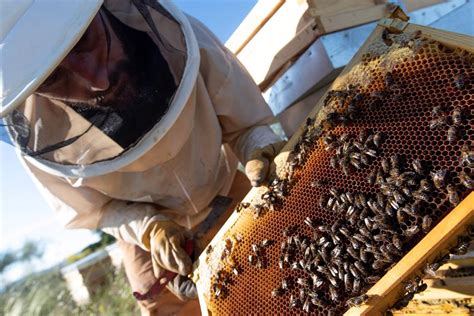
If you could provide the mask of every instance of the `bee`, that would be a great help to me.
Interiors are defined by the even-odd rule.
[[[304,221],[304,223],[314,230],[315,230],[317,226],[316,222],[313,221],[310,217],[306,217]]]
[[[394,190],[393,193],[393,197],[398,204],[402,204],[406,201],[402,194],[397,190]]]
[[[349,266],[349,270],[351,274],[352,274],[355,279],[360,279],[361,275],[361,274],[354,264],[351,263]]]
[[[449,201],[453,206],[457,206],[459,204],[460,200],[460,198],[456,190],[456,188],[454,185],[450,184],[448,184],[446,188],[448,192],[448,199]]]
[[[220,283],[216,283],[214,284],[213,285],[213,289],[214,295],[216,299],[219,298],[222,292],[222,285]]]
[[[429,125],[430,129],[437,129],[447,125],[447,119],[444,115],[437,118],[431,120]]]
[[[339,283],[336,278],[332,275],[328,275],[327,278],[332,286],[336,288],[339,288]]]
[[[271,293],[271,296],[274,297],[282,296],[284,294],[284,290],[282,288],[278,287],[278,288],[273,289]]]
[[[274,241],[272,240],[265,239],[261,242],[260,246],[264,248],[268,247],[274,244]]]
[[[378,242],[385,241],[387,240],[387,235],[383,234],[377,234],[379,235],[375,235],[374,234],[373,239]]]
[[[406,294],[399,300],[394,304],[392,308],[397,309],[401,309],[407,306],[410,300],[412,300],[414,296],[414,293],[410,293]]]
[[[310,187],[316,188],[320,188],[326,186],[328,183],[328,181],[324,179],[319,179],[321,180],[312,181],[310,185],[312,186]]]
[[[432,186],[431,185],[427,179],[422,179],[420,182],[419,190],[423,192],[428,192],[432,190]]]
[[[392,73],[391,72],[387,72],[385,78],[385,83],[386,87],[390,89],[395,83],[395,79]]]
[[[307,290],[306,288],[300,288],[299,293],[299,299],[301,304],[303,304],[305,301],[308,295]]]
[[[299,263],[299,262],[296,261],[294,262],[290,265],[290,268],[293,270],[299,270],[301,267]]]
[[[311,274],[312,283],[315,288],[319,288],[323,286],[324,284],[324,279],[319,276],[316,274]]]
[[[443,113],[444,112],[444,108],[442,106],[438,105],[438,106],[433,107],[432,111],[432,115],[435,116],[437,116]]]
[[[263,260],[262,258],[258,258],[258,259],[255,265],[258,269],[262,269],[265,268],[267,262],[266,261],[263,257]]]
[[[389,173],[390,169],[390,164],[388,160],[384,158],[381,161],[381,165],[382,169],[384,172],[385,173]]]
[[[378,168],[374,169],[369,173],[369,174],[367,178],[367,182],[371,185],[375,184],[376,178],[378,172]]]
[[[210,244],[206,249],[206,254],[208,255],[212,252],[213,248]]]
[[[251,247],[252,251],[258,256],[262,255],[261,254],[261,250],[262,250],[261,246],[256,244],[252,244]]]
[[[397,235],[393,235],[392,238],[392,244],[400,251],[402,251],[403,247],[402,242],[398,236]]]
[[[381,36],[382,40],[386,46],[391,46],[393,44],[393,40],[390,38],[390,34],[388,30],[386,29],[384,29]]]
[[[361,288],[361,280],[359,278],[355,278],[353,282],[353,286],[352,293],[358,294],[360,292]]]
[[[362,295],[351,298],[346,301],[346,304],[350,307],[358,306],[363,304],[368,301],[369,297],[366,293]]]
[[[403,230],[403,235],[407,237],[411,237],[417,234],[420,230],[420,228],[416,225],[414,225],[408,228],[404,231]]]
[[[365,154],[374,158],[377,158],[378,156],[376,151],[372,149],[368,149],[368,148],[364,150],[364,152]]]
[[[291,288],[292,282],[292,281],[291,277],[288,277],[283,279],[282,280],[281,288],[284,290],[287,290]]]
[[[425,172],[422,164],[420,160],[418,159],[414,159],[412,163],[413,168],[417,174],[422,175],[422,176],[425,175]]]
[[[340,295],[338,291],[335,287],[331,286],[329,286],[329,291],[331,300],[337,302],[341,301],[340,300]]]
[[[350,273],[345,273],[344,276],[344,287],[346,292],[350,292],[352,290],[353,284],[352,277]]]
[[[418,293],[423,291],[426,290],[427,286],[422,280],[420,277],[416,276],[415,278],[406,282],[404,287],[406,292],[411,293]]]
[[[303,306],[302,308],[304,312],[308,313],[310,312],[311,304],[311,300],[309,296],[307,298],[306,296],[305,302],[304,300]]]
[[[369,130],[365,129],[361,129],[359,133],[357,139],[360,143],[364,143],[366,140],[368,136],[369,132]]]
[[[461,172],[459,176],[462,186],[463,185],[467,188],[473,190],[474,188],[474,179],[471,178],[465,171],[461,171]]]
[[[251,265],[255,265],[257,263],[258,259],[256,255],[249,255],[248,260]]]
[[[354,259],[359,260],[359,253],[352,247],[347,247],[347,249],[346,250],[348,254],[354,258]]]
[[[242,202],[238,204],[236,208],[236,212],[238,213],[247,208],[250,206],[250,203],[246,202]]]
[[[434,184],[436,188],[440,191],[441,191],[444,189],[445,185],[445,179],[447,172],[446,170],[442,169],[434,172],[432,172],[430,174],[431,176]]]
[[[452,143],[456,141],[457,137],[457,130],[455,126],[450,126],[448,130],[447,138],[450,143]]]
[[[383,133],[379,132],[378,131],[375,135],[374,133],[373,142],[376,147],[380,147],[381,144],[383,140],[383,135],[384,137]]]
[[[471,147],[466,144],[464,144],[461,149],[461,164],[465,164],[469,167],[474,167],[474,151]]]
[[[455,87],[459,89],[463,89],[466,85],[466,79],[464,74],[460,72],[461,73],[456,74],[455,78],[454,79],[454,83]]]
[[[359,170],[362,169],[363,166],[362,165],[359,160],[355,159],[351,159],[350,162],[351,165],[355,167],[355,168]]]
[[[438,270],[440,268],[441,264],[436,262],[437,263],[427,264],[425,267],[423,271],[424,273],[434,277],[436,276],[436,270]]]
[[[300,305],[300,300],[298,298],[294,298],[292,294],[290,297],[289,309],[294,309],[292,308],[299,307]]]
[[[387,265],[387,263],[381,260],[375,260],[372,264],[372,268],[375,270],[379,270],[383,268]]]
[[[361,261],[356,261],[354,264],[355,267],[359,270],[362,275],[367,276],[368,273],[367,272],[364,265],[363,265]]]
[[[452,250],[451,248],[451,253],[452,253],[456,255],[462,255],[466,254],[470,244],[470,238],[467,236],[462,236],[458,239],[458,243]]]
[[[332,156],[330,159],[330,166],[335,169],[337,168],[338,164],[338,160],[336,156]]]
[[[232,273],[235,275],[239,275],[240,273],[240,269],[237,267],[233,267],[232,269]]]
[[[332,249],[331,254],[334,257],[339,257],[341,255],[343,248],[342,250],[342,246],[339,245]]]
[[[289,226],[285,228],[284,228],[282,232],[284,237],[288,237],[294,234],[296,231],[298,227],[297,225],[292,225],[294,226]]]
[[[399,168],[399,158],[397,154],[395,154],[390,157],[390,161],[392,168],[400,169]]]
[[[459,107],[455,107],[452,113],[452,118],[453,124],[457,126],[461,125],[462,121],[462,112],[460,108]]]

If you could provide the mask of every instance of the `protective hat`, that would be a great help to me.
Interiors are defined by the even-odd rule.
[[[18,106],[30,95],[34,92],[64,58],[79,40],[98,11],[103,0],[69,0],[65,1],[43,0],[7,0],[2,2],[0,13],[0,52],[1,58],[0,103],[0,117],[4,117],[11,112]]]
[[[90,22],[77,25],[72,23],[61,28],[79,28],[83,29],[57,58],[53,58],[44,53],[44,59],[55,60],[49,67],[37,64],[34,66],[50,69],[42,75],[37,75],[32,66],[30,72],[33,79],[28,80],[28,73],[22,72],[20,77],[24,80],[17,86],[27,85],[15,101],[4,120],[10,138],[26,160],[42,170],[53,175],[69,177],[94,177],[117,171],[143,171],[160,162],[169,160],[179,152],[191,133],[195,107],[193,102],[195,83],[199,72],[200,56],[198,44],[192,27],[186,16],[170,0],[104,0],[103,8],[127,27],[147,34],[159,49],[170,68],[176,87],[168,103],[166,112],[148,131],[129,146],[123,146],[116,142],[101,129],[64,102],[34,94],[37,88],[64,58],[85,31]],[[52,13],[53,8],[37,14],[43,17],[36,19],[38,23],[55,18],[59,13]],[[23,59],[30,63],[28,54],[18,53],[21,57],[17,64]],[[55,50],[54,44],[48,45],[50,53]],[[28,34],[24,34],[22,41],[28,41]],[[99,8],[90,16],[91,22]],[[55,3],[71,2],[49,0]],[[79,3],[90,0],[72,0]],[[65,30],[63,38],[70,36]],[[57,44],[63,45],[58,36]],[[114,120],[113,114],[106,118]],[[66,11],[71,7],[61,6]],[[34,57],[35,63],[42,62]],[[38,41],[38,48],[44,49]],[[9,58],[14,60],[12,51]],[[40,0],[45,4],[48,0]],[[68,16],[73,19],[72,13]]]

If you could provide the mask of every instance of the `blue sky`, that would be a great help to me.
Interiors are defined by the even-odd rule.
[[[0,141],[0,252],[9,249],[18,249],[27,240],[37,240],[43,243],[46,250],[43,260],[27,267],[19,266],[10,269],[5,276],[7,280],[16,278],[27,270],[32,270],[52,265],[67,256],[78,251],[92,242],[96,241],[96,237],[87,230],[66,230],[61,227],[53,212],[40,195],[32,181],[17,159],[15,151],[12,146]],[[209,27],[218,37],[222,42],[226,41],[255,4],[257,0],[174,0],[175,4],[184,11],[197,18]]]

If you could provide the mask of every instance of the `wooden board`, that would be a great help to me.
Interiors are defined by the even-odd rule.
[[[364,24],[380,19],[388,13],[388,7],[384,4],[380,4],[382,5],[377,5],[358,9],[344,12],[338,12],[333,14],[329,14],[321,15],[316,18],[318,26],[321,28],[323,33],[329,33],[348,28],[358,25]]]
[[[227,41],[225,44],[234,54],[238,54],[242,49],[254,36],[273,15],[283,4],[285,0],[259,0],[242,22]]]
[[[356,1],[350,0],[308,0],[310,8],[310,13],[314,16],[318,16],[330,14],[335,14],[347,12],[369,7],[373,6],[377,4],[382,4],[387,2],[386,0],[382,0],[378,1],[374,0],[360,0]]]
[[[274,57],[303,30],[307,27],[308,23],[313,23],[308,30],[314,31],[311,28],[315,26],[313,18],[306,14],[308,7],[307,2],[299,3],[295,1],[286,1],[261,28],[237,55],[237,56],[247,69],[257,84],[269,79],[273,73],[279,69],[288,60],[279,59],[274,62]],[[299,47],[293,47],[292,51],[300,51],[302,45],[307,46],[311,42],[305,42],[299,41]],[[290,44],[295,46],[296,42]]]
[[[410,12],[420,9],[430,6],[446,2],[446,0],[402,0],[403,4],[404,4],[407,11]]]

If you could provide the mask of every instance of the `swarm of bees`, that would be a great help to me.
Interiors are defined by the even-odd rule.
[[[381,145],[383,138],[383,134],[379,132],[374,134],[368,134],[368,131],[362,130],[357,139],[351,139],[352,137],[348,134],[342,134],[339,138],[332,134],[329,134],[322,139],[326,151],[335,153],[330,160],[331,167],[336,168],[340,167],[345,175],[348,177],[353,169],[358,170],[370,166],[373,160],[378,157],[378,151]]]
[[[447,139],[449,143],[454,143],[458,138],[460,133],[463,120],[463,116],[462,109],[456,106],[451,113],[446,113],[444,107],[438,105],[433,108],[432,112],[433,118],[430,122],[430,129],[443,129],[447,128]]]
[[[260,269],[264,268],[268,266],[268,260],[266,256],[266,248],[271,246],[274,242],[272,240],[264,239],[258,244],[252,244],[251,247],[252,254],[249,255],[248,260],[250,264],[251,265],[256,267]]]
[[[220,255],[221,267],[217,271],[211,282],[211,292],[216,299],[226,297],[229,291],[228,287],[232,284],[232,275],[238,276],[241,273],[242,269],[238,264],[233,254],[237,245],[242,241],[243,237],[239,234],[228,237],[224,241],[224,247]],[[206,250],[206,254],[209,255],[214,250],[212,246],[208,246]]]

